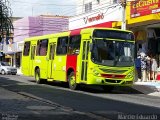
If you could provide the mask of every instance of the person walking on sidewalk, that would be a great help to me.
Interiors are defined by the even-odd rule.
[[[135,60],[136,74],[137,72],[138,77],[138,81],[141,81],[141,56],[139,54]]]
[[[151,77],[151,59],[148,55],[146,58],[146,72],[147,76],[146,74],[147,78],[147,81],[150,81]]]
[[[141,56],[141,66],[142,78],[141,77],[142,82],[145,82],[146,80],[146,67],[147,69],[146,62],[147,64],[146,60],[146,56],[145,53],[142,53]]]
[[[152,70],[152,79],[155,80],[156,80],[157,69],[158,67],[157,62],[154,56],[152,59],[151,72]]]

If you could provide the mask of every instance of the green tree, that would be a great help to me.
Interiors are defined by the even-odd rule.
[[[12,12],[10,7],[9,6],[9,1],[7,0],[1,0],[0,3],[0,35],[2,38],[4,34],[8,35],[8,37],[10,33],[13,33],[14,27],[13,29],[12,18],[11,20],[12,16]]]

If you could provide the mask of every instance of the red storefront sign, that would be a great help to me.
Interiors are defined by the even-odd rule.
[[[131,9],[130,9],[131,11],[130,12],[131,18],[143,16],[151,14],[154,14],[160,12],[160,0],[138,0],[131,2],[131,7],[130,5]]]

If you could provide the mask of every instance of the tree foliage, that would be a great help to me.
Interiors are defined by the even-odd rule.
[[[8,34],[13,33],[14,27],[13,29],[12,18],[11,20],[12,16],[12,12],[10,6],[9,8],[10,5],[9,0],[1,0],[0,3],[0,35],[3,36],[3,34],[10,35]]]

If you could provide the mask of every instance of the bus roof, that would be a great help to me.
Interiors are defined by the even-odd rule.
[[[95,29],[99,29],[110,30],[122,31],[127,32],[131,32],[133,31],[119,29],[117,28],[113,28],[99,27],[92,27],[90,28],[85,28],[73,30],[72,29],[70,33],[71,37],[73,35],[78,35],[82,33],[92,33]]]
[[[59,32],[61,33],[50,34],[39,36],[30,37],[25,39],[25,41],[36,41],[41,39],[45,39],[52,38],[60,36],[67,36],[71,33],[69,32]]]
[[[73,30],[65,32],[61,32],[53,34],[50,34],[39,36],[30,37],[25,39],[25,41],[34,41],[35,39],[35,41],[40,39],[44,39],[57,37],[62,36],[60,37],[64,36],[68,36],[71,35],[69,36],[79,35],[83,33],[83,34],[86,33],[91,33],[92,34],[95,29],[108,30],[125,31],[123,32],[131,32],[133,31],[119,29],[115,28],[111,28],[97,27],[92,27],[90,28],[86,28]]]

